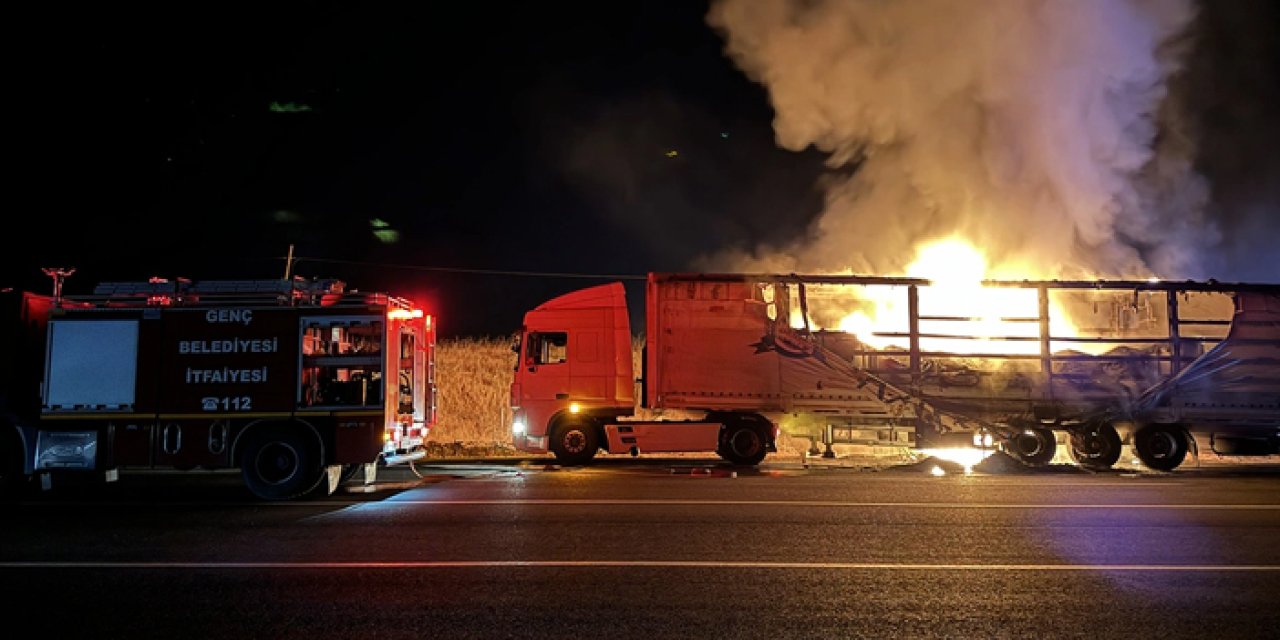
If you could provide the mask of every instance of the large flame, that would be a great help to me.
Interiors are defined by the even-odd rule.
[[[919,331],[922,335],[920,346],[923,351],[962,354],[1033,354],[1041,352],[1038,292],[1032,289],[983,286],[983,280],[992,277],[984,254],[959,236],[920,245],[915,261],[906,268],[907,276],[930,280],[932,284],[919,290]],[[860,341],[875,348],[908,347],[907,338],[888,334],[909,332],[907,298],[903,291],[872,287],[866,291],[864,302],[870,310],[856,311],[844,317],[837,326],[840,330],[856,335]],[[1054,337],[1075,337],[1079,332],[1059,303],[1051,300],[1049,312],[1050,335]]]

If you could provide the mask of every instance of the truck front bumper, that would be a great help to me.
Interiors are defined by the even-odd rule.
[[[518,450],[530,453],[545,453],[548,451],[547,444],[547,436],[513,435],[513,446]]]

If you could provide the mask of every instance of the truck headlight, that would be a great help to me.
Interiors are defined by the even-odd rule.
[[[518,436],[523,436],[527,430],[526,424],[522,418],[516,418],[512,424],[512,434]]]

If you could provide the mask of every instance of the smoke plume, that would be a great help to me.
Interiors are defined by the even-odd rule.
[[[1183,70],[1196,11],[1191,0],[1002,0],[996,3],[955,0],[724,0],[714,3],[706,19],[724,37],[727,55],[752,79],[767,88],[775,114],[776,144],[794,152],[813,147],[829,155],[825,207],[803,240],[736,250],[705,258],[704,269],[900,274],[923,242],[959,236],[985,251],[993,277],[1130,277],[1201,278],[1211,275],[1222,231],[1206,211],[1212,193],[1194,164],[1196,147],[1186,110],[1170,98],[1170,83]]]

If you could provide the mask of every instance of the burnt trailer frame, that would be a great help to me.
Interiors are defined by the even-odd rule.
[[[781,274],[651,274],[648,300],[649,328],[662,324],[653,316],[662,303],[653,293],[662,287],[688,286],[689,296],[716,296],[715,287],[746,283],[785,290],[790,307],[777,312],[792,317],[797,307],[802,322],[777,322],[775,341],[811,346],[817,355],[839,353],[863,385],[870,385],[893,410],[860,410],[828,393],[793,394],[773,410],[822,416],[826,440],[933,447],[946,444],[998,442],[1028,462],[1044,463],[1054,455],[1055,429],[1067,432],[1073,456],[1084,465],[1106,467],[1115,462],[1122,441],[1133,444],[1143,462],[1156,469],[1174,469],[1195,446],[1198,434],[1217,452],[1242,454],[1280,454],[1280,330],[1275,321],[1280,309],[1280,285],[1158,280],[983,280],[983,289],[1021,289],[1035,291],[1037,312],[1001,321],[1036,326],[1032,335],[986,336],[940,331],[936,327],[974,319],[923,313],[920,294],[940,285],[922,278]],[[905,313],[905,330],[876,333],[877,338],[905,341],[907,347],[891,352],[859,344],[837,344],[849,334],[809,328],[815,290],[839,286],[900,290]],[[965,357],[953,352],[925,348],[930,340],[980,340],[990,344],[1029,344],[1033,349],[985,349],[979,357],[986,361],[1033,365],[1040,374],[1025,393],[965,393],[962,385],[948,385],[938,373],[938,363]],[[1053,302],[1071,295],[1131,297],[1135,311],[1141,302],[1160,326],[1146,335],[1082,336],[1053,334]],[[1091,381],[1085,390],[1071,368],[1102,365],[1119,368],[1146,367],[1155,375],[1123,389]],[[1208,318],[1183,313],[1186,299],[1199,294],[1229,296],[1235,307]],[[1246,382],[1244,391],[1206,392],[1203,375],[1193,370],[1249,370],[1235,378]],[[650,378],[665,369],[646,353],[645,400],[651,406],[672,406],[661,381]],[[1111,345],[1129,348],[1116,353],[1084,353],[1063,347],[1102,347]],[[1227,341],[1238,351],[1252,350],[1252,356],[1222,357]],[[682,398],[678,405],[697,409],[698,400]],[[1202,380],[1198,389],[1182,384],[1196,375]],[[951,371],[953,381],[978,372]],[[1249,330],[1232,322],[1251,317]],[[1242,307],[1247,299],[1255,308],[1250,317]]]

